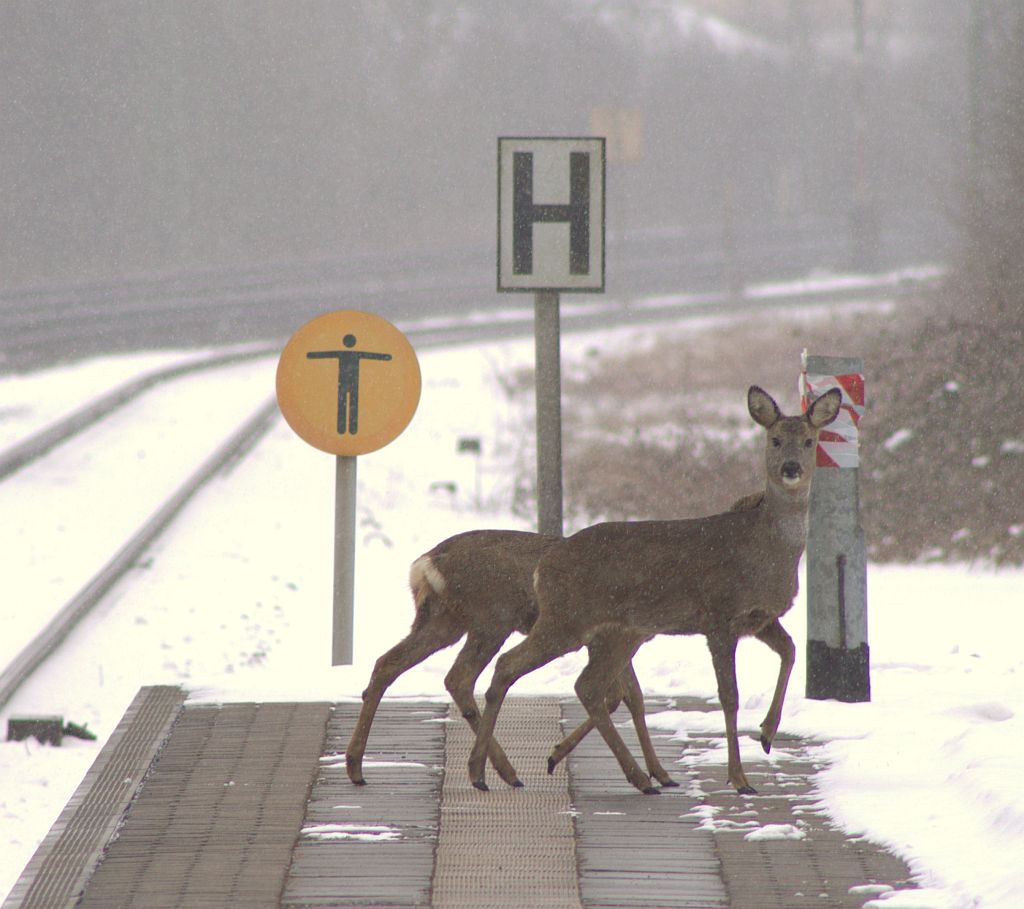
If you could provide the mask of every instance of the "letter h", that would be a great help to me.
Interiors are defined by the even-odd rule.
[[[513,156],[513,274],[533,274],[533,223],[569,223],[570,237],[569,273],[573,275],[588,275],[590,270],[589,194],[590,174],[590,155],[585,152],[570,152],[570,204],[534,204],[533,199],[533,152],[515,152]]]

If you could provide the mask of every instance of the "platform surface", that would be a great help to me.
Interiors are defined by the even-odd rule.
[[[363,760],[367,786],[353,786],[345,773],[344,750],[360,706],[356,703],[187,704],[178,688],[144,688],[5,902],[3,909],[274,907],[579,907],[635,909],[798,909],[802,907],[861,907],[875,889],[912,887],[905,864],[862,840],[851,839],[829,825],[814,793],[814,748],[798,739],[779,739],[773,760],[744,743],[744,766],[758,796],[738,796],[726,783],[719,735],[697,734],[684,741],[655,735],[659,756],[680,785],[646,797],[629,786],[601,738],[593,732],[552,776],[545,773],[552,744],[585,716],[575,699],[509,698],[502,712],[497,733],[526,786],[511,790],[490,771],[490,793],[469,786],[465,763],[473,736],[457,711],[440,701],[383,701]],[[641,754],[624,710],[615,718],[635,755]],[[708,710],[703,703],[679,701],[648,706]]]

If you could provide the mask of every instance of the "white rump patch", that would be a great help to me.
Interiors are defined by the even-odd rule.
[[[415,560],[410,567],[410,586],[414,591],[424,579],[437,594],[443,593],[447,585],[444,577],[436,567],[429,556],[425,555]]]

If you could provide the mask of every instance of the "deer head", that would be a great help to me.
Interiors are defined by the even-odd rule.
[[[748,392],[748,409],[752,418],[767,430],[766,441],[766,465],[769,488],[781,489],[791,493],[802,493],[808,490],[816,462],[816,446],[820,430],[838,416],[842,398],[840,390],[834,388],[815,400],[802,416],[785,416],[771,396],[758,386],[751,386]]]

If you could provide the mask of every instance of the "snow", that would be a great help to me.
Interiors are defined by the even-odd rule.
[[[744,839],[750,841],[791,840],[799,840],[806,838],[806,833],[797,826],[790,824],[767,824],[745,834]]]
[[[330,667],[331,557],[334,467],[331,458],[305,445],[280,421],[249,457],[204,490],[102,607],[73,633],[56,666],[24,688],[3,713],[58,713],[99,733],[98,743],[67,739],[59,750],[29,742],[0,744],[0,894],[14,882],[141,685],[171,683],[185,685],[193,702],[358,698],[376,657],[405,633],[413,614],[405,580],[411,560],[451,533],[482,526],[525,527],[510,511],[516,472],[532,430],[530,417],[503,392],[501,377],[532,361],[532,341],[512,341],[472,347],[450,347],[420,354],[424,381],[420,410],[407,431],[391,446],[359,460],[358,548],[354,666]],[[802,660],[797,660],[781,730],[813,739],[819,804],[842,829],[892,848],[907,860],[924,891],[864,893],[872,907],[1016,908],[1024,899],[1024,873],[1014,857],[1024,853],[1024,777],[1019,772],[1024,732],[1024,656],[1016,636],[1006,628],[1021,606],[1024,572],[947,566],[871,566],[868,574],[873,702],[853,705],[805,698]],[[121,379],[153,367],[154,356],[142,354],[0,380],[0,444],[8,444]],[[182,412],[236,409],[239,420],[273,388],[273,361],[265,360],[177,385],[174,407],[161,405],[167,426],[148,426],[163,456],[178,450]],[[33,511],[33,496],[47,494],[51,518],[85,512],[100,526],[111,507],[111,485],[82,488],[70,460],[63,471],[43,464],[0,485],[6,515]],[[715,696],[714,677],[702,638],[660,638],[642,648],[635,665],[647,693]],[[755,730],[766,712],[778,667],[777,657],[754,640],[739,645],[740,729]],[[447,699],[442,682],[453,653],[441,652],[397,680],[390,695]],[[515,692],[569,694],[583,659],[574,653],[521,680]],[[651,725],[684,739],[691,730],[721,731],[720,713],[666,711],[651,716]],[[2,587],[5,630],[39,594],[39,573],[23,572]],[[45,557],[56,533],[45,521],[32,524],[37,539],[10,541],[22,562]],[[331,825],[305,835],[386,838],[389,829]],[[573,369],[595,337],[583,333],[563,337],[565,370]],[[458,437],[482,438],[480,507],[476,505],[476,458],[455,453]],[[802,651],[807,634],[803,594],[784,621]],[[797,824],[739,827],[750,838],[799,835]],[[619,330],[621,343],[639,344],[661,328]],[[724,748],[703,752],[701,760],[725,764]],[[726,822],[709,809],[701,817],[706,830]],[[740,746],[751,761],[760,746],[744,737]]]
[[[42,623],[50,618],[87,583],[101,564],[179,487],[205,456],[217,446],[242,406],[243,413],[254,411],[269,395],[262,383],[268,372],[267,362],[246,362],[218,371],[219,396],[206,396],[209,379],[202,371],[166,386],[157,386],[52,453],[50,457],[19,472],[16,481],[0,484],[0,514],[7,516],[0,526],[0,552],[28,554],[5,564],[4,582],[9,590],[23,592],[20,596],[6,596],[0,604],[0,621],[6,633],[0,638],[0,664],[5,665],[30,641]],[[96,492],[117,489],[117,494],[98,497]],[[47,541],[50,545],[34,544],[26,550],[26,541]],[[191,402],[186,411],[181,406],[185,395]]]
[[[773,297],[818,293],[830,293],[862,289],[893,287],[898,288],[903,282],[927,282],[941,277],[944,272],[940,265],[926,265],[901,269],[883,274],[836,274],[826,271],[817,271],[807,276],[795,280],[751,285],[745,289],[745,297],[767,299]]]
[[[301,835],[310,838],[323,840],[340,839],[352,839],[369,842],[375,842],[395,840],[401,838],[401,831],[397,828],[381,825],[324,824],[302,828]]]
[[[908,428],[902,428],[894,433],[882,443],[882,447],[886,450],[891,452],[896,450],[914,437],[914,432]]]

